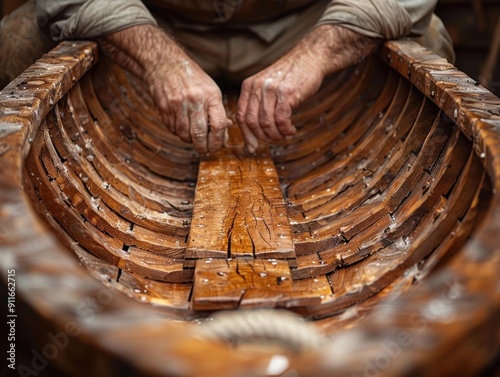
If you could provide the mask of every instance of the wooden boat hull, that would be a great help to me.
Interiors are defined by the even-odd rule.
[[[498,151],[500,100],[446,62],[411,41],[387,42],[378,56],[336,76],[293,117],[300,130],[295,137],[247,158],[238,153],[241,143],[236,134],[221,155],[200,157],[162,128],[151,100],[133,78],[109,62],[95,65],[98,59],[96,45],[88,42],[64,42],[32,66],[0,93],[0,153],[4,167],[0,173],[2,248],[1,267],[16,271],[16,303],[37,322],[40,350],[49,349],[56,339],[69,339],[58,349],[55,361],[68,375],[123,375],[241,375],[363,375],[372,370],[395,376],[416,373],[427,375],[476,375],[498,355],[499,304],[498,283]],[[235,353],[223,342],[204,336],[198,321],[220,309],[263,308],[288,309],[315,322],[302,325],[314,335],[318,329],[323,343],[298,353],[288,347],[240,345]],[[260,204],[259,212],[268,234],[260,239],[251,235],[244,211],[260,200],[258,196],[244,199],[248,188],[246,172],[232,182],[227,166],[245,167],[259,188],[273,179],[278,186],[261,188],[272,205]],[[222,210],[234,208],[232,197],[249,202],[229,218],[234,220],[230,244],[205,230]],[[203,219],[210,190],[209,178],[220,179],[221,198],[207,223]],[[257,311],[261,324],[272,314]],[[224,192],[224,176],[229,176],[228,188]],[[259,236],[260,222],[252,228]],[[227,95],[229,113],[233,97]]]

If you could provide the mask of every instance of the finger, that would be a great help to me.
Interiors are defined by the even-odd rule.
[[[291,119],[293,108],[291,104],[285,101],[278,100],[277,102],[274,117],[275,115],[275,123],[281,135],[285,136],[294,135],[297,131],[295,127],[292,123]]]
[[[189,126],[191,138],[194,148],[200,153],[204,153],[208,152],[207,141],[207,117],[206,113],[204,109],[192,108],[189,113]]]
[[[160,114],[163,123],[171,133],[175,135],[175,117],[172,115],[174,114],[169,114],[162,112]]]
[[[245,121],[248,105],[250,98],[250,94],[252,86],[252,78],[248,78],[243,82],[241,91],[238,99],[236,117],[243,137],[245,141],[245,148],[248,152],[253,153],[257,148],[259,143],[257,137],[253,132],[247,125]]]
[[[192,141],[190,130],[190,119],[188,114],[188,110],[189,106],[187,102],[183,101],[180,106],[179,105],[175,116],[174,133],[179,136],[182,141],[189,143],[193,142]]]
[[[272,142],[272,139],[269,138],[261,127],[259,123],[258,117],[261,99],[260,96],[260,90],[258,95],[256,91],[252,90],[249,100],[244,120],[244,123],[258,139],[260,139],[266,142]]]
[[[257,138],[254,134],[246,125],[246,124],[243,123],[239,125],[242,133],[242,135],[245,141],[245,148],[249,153],[253,153],[255,152],[257,148],[259,143]]]
[[[227,128],[232,122],[227,118],[226,113],[221,100],[219,99],[209,106],[207,111],[208,115],[208,122],[210,126],[208,130],[208,151],[214,151],[218,149],[222,146],[224,139],[225,133]]]
[[[258,124],[258,111],[260,99],[256,93],[260,94],[261,90],[255,90],[252,78],[248,78],[243,83],[241,92],[237,106],[237,119],[243,134],[247,136],[246,139],[256,147],[259,142],[255,142],[256,138],[259,138],[265,141],[270,142],[271,141],[263,132]],[[249,136],[251,132],[254,136],[253,137]]]
[[[249,79],[245,79],[242,85],[241,91],[237,102],[237,107],[236,116],[238,123],[240,126],[245,123],[245,116],[248,105],[250,91],[251,85]]]
[[[265,134],[272,140],[280,140],[284,137],[280,133],[276,125],[275,118],[275,109],[277,102],[277,83],[271,78],[267,78],[264,82],[262,89],[262,98],[260,103],[258,123]]]

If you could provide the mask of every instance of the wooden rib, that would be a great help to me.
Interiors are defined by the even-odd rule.
[[[73,116],[65,120],[65,128],[70,139],[82,149],[88,142],[96,153],[97,162],[101,161],[98,157],[103,156],[103,163],[99,165],[94,164],[101,175],[111,181],[115,175],[126,185],[122,190],[125,194],[128,186],[150,189],[159,194],[185,196],[189,194],[188,199],[194,197],[194,181],[196,177],[196,170],[190,169],[195,160],[188,156],[184,156],[186,160],[182,163],[175,161],[187,171],[192,171],[192,178],[187,182],[170,179],[165,179],[170,169],[165,168],[162,176],[152,173],[131,159],[129,139],[134,139],[135,133],[129,120],[121,120],[117,130],[112,117],[114,113],[108,109],[107,103],[94,101],[87,103],[83,99],[88,96],[97,95],[104,96],[103,92],[95,91],[90,80],[83,80],[81,84],[68,94],[68,106]],[[119,147],[114,145],[111,140],[118,140],[122,143]],[[88,121],[95,118],[94,122]],[[104,97],[109,101],[113,101]]]
[[[272,147],[273,160],[280,165],[281,176],[293,178],[288,174],[296,174],[293,170],[288,168],[287,163],[305,158],[316,153],[316,146],[328,145],[335,141],[337,137],[343,135],[345,130],[342,126],[346,126],[351,123],[347,121],[338,123],[338,119],[352,119],[352,114],[343,115],[347,110],[351,110],[351,106],[355,103],[361,108],[365,102],[376,99],[376,93],[381,90],[384,80],[380,79],[368,84],[367,78],[373,74],[375,67],[371,64],[366,64],[352,72],[348,80],[339,88],[331,87],[327,84],[319,93],[319,97],[315,97],[316,103],[303,111],[297,111],[293,116],[294,124],[297,123],[298,131],[294,136],[290,137],[283,143]],[[332,102],[323,100],[331,97]],[[366,96],[367,92],[372,95]]]
[[[317,129],[307,138],[299,138],[301,135],[295,135],[289,138],[288,148],[292,150],[297,149],[305,149],[309,152],[300,158],[290,151],[286,151],[287,160],[280,164],[279,170],[283,178],[290,179],[299,185],[302,178],[338,155],[349,155],[356,144],[360,142],[365,134],[369,133],[378,119],[378,115],[383,112],[394,93],[398,80],[396,75],[389,75],[386,81],[381,79],[374,82],[357,96],[350,105],[334,104],[329,112],[314,119]],[[288,197],[301,197],[301,189],[288,188]],[[273,149],[273,155],[276,161],[284,153],[283,149]]]
[[[119,126],[110,118],[114,113],[109,114],[104,111],[105,104],[95,101],[85,102],[83,98],[89,96],[97,97],[92,84],[89,80],[84,80],[81,85],[82,91],[78,87],[68,95],[68,109],[74,116],[64,122],[67,136],[84,151],[90,148],[92,152],[96,152],[95,158],[102,154],[102,164],[95,166],[103,176],[110,176],[117,175],[126,187],[122,190],[126,194],[129,186],[141,191],[142,195],[147,196],[144,191],[148,189],[154,192],[170,198],[175,203],[175,199],[184,200],[192,201],[197,159],[190,156],[184,156],[184,162],[170,159],[158,153],[148,158],[158,160],[158,164],[164,164],[162,175],[154,173],[138,163],[132,157],[131,150],[148,156],[148,151],[137,144],[135,139],[129,139],[126,135],[126,130],[133,125],[130,119],[125,119],[119,122]],[[150,123],[142,126],[151,128],[160,127],[160,125]],[[182,171],[182,180],[178,175],[177,170]],[[178,201],[176,207],[182,207]],[[95,119],[93,122],[88,119]],[[111,169],[111,173],[106,172]],[[151,193],[149,196],[154,197]]]
[[[194,184],[172,180],[160,179],[154,176],[147,177],[141,175],[141,172],[130,169],[134,164],[118,159],[116,149],[111,149],[105,141],[98,122],[82,122],[81,120],[92,116],[82,105],[83,101],[81,90],[77,87],[70,94],[67,101],[63,102],[60,109],[61,112],[68,114],[61,125],[59,132],[64,140],[65,147],[77,155],[82,153],[83,157],[91,156],[93,167],[103,180],[109,183],[123,194],[142,202],[150,208],[171,213],[181,217],[183,212],[189,212],[191,208],[181,203],[191,201],[194,194]],[[168,203],[165,198],[169,199]]]
[[[354,235],[354,239],[345,245],[334,247],[328,252],[321,252],[323,264],[318,263],[314,266],[303,264],[299,261],[299,266],[293,275],[297,277],[303,276],[304,271],[322,273],[345,264],[355,263],[356,258],[362,258],[372,254],[374,250],[396,241],[399,237],[404,237],[416,224],[419,218],[436,202],[440,195],[445,195],[465,162],[465,157],[469,146],[464,137],[458,138],[459,132],[456,128],[448,139],[448,144],[445,148],[441,158],[437,160],[434,168],[425,167],[425,159],[415,160],[412,164],[417,172],[429,170],[431,175],[424,174],[417,185],[409,184],[404,185],[398,184],[399,187],[416,187],[416,190],[406,191],[406,198],[391,219],[387,216],[380,218],[384,221],[377,221],[378,217],[374,216],[372,211],[356,211],[352,225],[348,226],[347,216],[342,217],[342,225],[341,232],[344,239],[349,241]],[[435,158],[431,152],[433,148],[424,144],[424,158],[434,162]],[[378,215],[387,214],[388,209],[385,204],[373,207],[378,209]],[[430,134],[428,139],[437,145],[441,143],[438,138]],[[393,206],[395,202],[389,190],[388,195],[389,200],[386,204]],[[441,122],[441,129],[440,133],[448,127],[445,122]],[[363,222],[374,225],[366,231]],[[387,228],[388,232],[380,230]],[[362,247],[362,252],[357,250]]]
[[[399,138],[390,153],[383,159],[378,159],[378,165],[375,164],[375,160],[369,161],[366,169],[370,172],[370,176],[367,181],[363,181],[352,187],[361,189],[362,195],[358,196],[349,195],[348,187],[343,182],[343,177],[351,171],[344,171],[338,172],[334,170],[325,174],[331,177],[327,199],[329,197],[335,200],[329,204],[332,208],[327,207],[322,210],[321,203],[317,207],[309,207],[305,213],[308,218],[315,219],[320,215],[319,210],[325,213],[332,213],[335,206],[339,207],[340,202],[344,208],[347,203],[352,202],[351,207],[353,205],[360,204],[360,200],[366,200],[375,193],[384,191],[390,181],[397,173],[407,161],[409,154],[421,149],[422,136],[427,134],[429,130],[436,113],[435,109],[430,102],[426,101],[423,102],[412,96],[411,98],[415,100],[411,107],[419,109],[417,117],[409,115],[404,124],[403,129],[412,126],[409,134],[403,132],[395,135]],[[301,201],[294,198],[290,198],[295,203],[302,206]],[[357,150],[353,150],[353,154],[357,154]],[[332,164],[332,170],[337,164]]]
[[[69,237],[63,242],[71,244],[72,249],[79,258],[81,262],[88,270],[95,277],[106,282],[110,287],[124,293],[129,297],[133,297],[139,302],[156,304],[161,306],[163,312],[178,319],[187,320],[192,318],[194,314],[189,308],[189,298],[191,291],[191,284],[166,283],[148,279],[119,269],[106,263],[90,254],[78,244],[72,243]],[[61,234],[66,234],[55,221],[50,223],[61,230]]]
[[[93,197],[87,191],[80,180],[68,165],[68,161],[55,150],[51,142],[58,139],[55,137],[56,129],[48,127],[44,124],[41,128],[43,137],[39,137],[30,157],[38,156],[34,164],[39,171],[46,170],[48,174],[37,174],[37,190],[42,200],[50,205],[56,219],[78,242],[100,258],[128,271],[133,271],[143,276],[158,280],[174,282],[184,282],[192,280],[192,271],[184,270],[181,262],[174,260],[172,256],[182,257],[184,248],[179,238],[168,242],[165,236],[133,224],[123,219],[107,207],[105,203],[99,198]],[[147,251],[129,245],[135,245],[147,249]],[[83,233],[77,230],[79,223]],[[52,139],[48,136],[52,131]]]
[[[78,242],[89,248],[96,256],[113,265],[118,265],[120,259],[116,249],[121,248],[119,240],[112,248],[103,244],[102,240],[96,233],[92,234],[92,227],[82,221],[81,216],[73,211],[68,211],[68,204],[70,207],[72,202],[77,202],[81,200],[80,196],[69,198],[59,196],[60,190],[55,187],[54,180],[58,175],[59,170],[55,168],[51,171],[47,171],[46,177],[50,177],[53,181],[39,179],[34,182],[34,189],[39,200],[43,201],[44,205],[50,208],[50,212],[44,212],[52,215],[71,236]],[[36,152],[41,150],[43,140],[41,137],[38,142],[34,144],[30,154],[27,157],[29,173],[32,177],[39,177],[41,172],[45,171],[40,160],[35,156],[48,152]]]
[[[49,174],[57,177],[52,184],[44,184],[41,180],[37,190],[42,200],[50,204],[51,209],[58,208],[54,216],[61,225],[70,234],[82,245],[102,259],[110,262],[127,271],[132,271],[153,279],[172,282],[184,282],[192,280],[192,271],[184,270],[181,262],[165,255],[157,255],[133,247],[124,249],[123,243],[143,245],[154,251],[154,249],[143,232],[137,239],[137,234],[128,228],[129,224],[119,225],[115,223],[116,228],[110,227],[106,220],[97,220],[97,212],[90,210],[93,206],[84,195],[84,190],[75,190],[69,193],[68,199],[62,201],[66,207],[59,203],[57,194],[65,192],[51,189],[57,183],[58,187],[71,185],[70,180],[64,177],[68,170],[60,163],[55,163],[53,169],[49,169]],[[158,236],[149,238],[150,242],[158,243]],[[164,253],[166,248],[164,244],[156,246]],[[78,233],[77,224],[86,231]],[[46,155],[43,148],[40,155]],[[90,215],[89,211],[94,215]]]
[[[479,212],[488,205],[488,197],[491,189],[487,177],[483,177],[483,181],[479,186],[473,200],[466,214],[462,219],[458,219],[454,227],[446,233],[446,237],[432,253],[428,258],[424,258],[416,268],[404,275],[394,275],[396,280],[376,294],[370,297],[366,301],[360,302],[344,316],[337,316],[324,320],[328,327],[327,331],[332,331],[340,326],[352,326],[362,323],[370,312],[386,295],[404,291],[412,286],[415,281],[420,281],[430,274],[438,265],[443,264],[453,256],[465,242],[476,224]],[[381,271],[386,270],[389,261],[394,261],[394,255],[401,255],[401,251],[412,241],[408,238],[398,240],[398,248],[393,248],[394,252],[391,256],[390,248],[375,253],[363,261],[349,268],[355,271],[358,277],[371,276],[371,284],[374,276],[381,275]],[[448,175],[450,170],[460,171],[465,165],[456,158],[464,161],[470,158],[462,148],[455,148],[446,152],[448,156],[445,161],[437,166],[435,170],[444,169]],[[330,274],[330,280],[337,294],[342,292],[346,293],[345,281],[352,286],[354,282],[352,277],[346,279],[345,275],[349,269],[341,268]],[[443,189],[437,187],[442,183],[448,185],[450,181],[443,176],[438,185],[430,187],[418,185],[425,192],[429,191],[443,193]],[[439,217],[443,210],[443,205],[437,204],[427,212],[432,215],[427,217],[433,221]],[[359,280],[352,288],[359,289],[364,284]],[[461,134],[462,145],[467,144],[465,136]],[[305,268],[311,262],[303,264]],[[299,264],[302,257],[298,257]],[[296,273],[301,272],[297,269]]]
[[[442,209],[439,203],[430,211],[426,214],[405,240],[400,241],[378,251],[373,256],[351,266],[337,270],[330,276],[334,294],[323,301],[321,307],[309,308],[310,312],[314,312],[319,316],[323,316],[327,307],[332,311],[338,312],[350,306],[355,302],[361,302],[378,292],[392,281],[403,271],[414,265],[430,254],[446,239],[453,239],[455,235],[450,236],[451,232],[466,212],[481,186],[483,172],[478,168],[479,162],[476,156],[472,153],[469,157],[467,162]],[[450,247],[457,244],[451,241]]]
[[[425,170],[430,170],[432,165],[439,155],[447,136],[447,125],[437,122],[438,116],[434,125],[434,130],[430,132],[422,146],[422,152],[412,162],[404,167],[389,186],[384,194],[386,198],[382,203],[381,213],[393,213],[400,204],[414,192],[419,198],[422,192],[414,190],[417,186],[417,182],[421,180]],[[374,240],[369,238],[361,231],[363,223],[356,220],[356,216],[353,217],[345,216],[342,218],[343,230],[347,236],[356,236],[349,243],[349,250],[355,250],[364,245],[362,248],[366,248],[367,242],[372,244]],[[318,252],[324,261],[337,255],[336,250]],[[381,234],[380,229],[384,229],[392,223],[389,223],[385,226],[373,222],[369,225],[375,224],[375,228],[379,229],[379,234]],[[327,226],[322,227],[322,232],[328,228],[335,225],[335,221]],[[409,217],[410,212],[404,214]],[[347,220],[350,217],[351,221]]]
[[[183,258],[173,258],[162,255],[156,255],[147,251],[134,247],[127,248],[127,253],[122,255],[122,262],[120,266],[123,270],[131,272],[140,276],[154,280],[175,283],[181,283],[192,282],[193,271],[189,269],[184,269],[183,264]]]
[[[69,168],[61,168],[57,178],[61,191],[71,198],[74,195],[78,195],[82,198],[77,209],[82,214],[88,216],[88,220],[105,231],[123,240],[128,244],[140,244],[144,241],[154,250],[167,252],[180,253],[182,249],[179,245],[183,240],[182,235],[178,236],[178,227],[169,226],[165,223],[159,228],[160,232],[155,232],[149,229],[141,232],[142,239],[134,239],[134,233],[131,225],[142,224],[147,226],[149,222],[143,222],[140,218],[150,213],[154,213],[146,208],[138,215],[139,219],[131,217],[132,221],[124,219],[119,214],[124,213],[122,209],[127,200],[113,201],[109,198],[115,197],[113,187],[105,184],[89,165],[89,161],[84,158],[79,158],[66,152],[65,147],[66,143],[59,139],[57,129],[53,126],[49,126],[48,132],[52,131],[52,138],[47,140],[46,145],[49,151],[53,149],[51,161],[46,161],[45,165],[56,164],[61,164],[56,153],[60,153],[66,164]],[[53,140],[58,151],[50,147]],[[107,208],[118,202],[120,206],[114,205],[114,210]],[[130,203],[131,210],[134,203]]]
[[[148,279],[136,274],[127,273],[125,270],[120,277],[120,284],[125,288],[126,293],[134,295],[137,300],[146,304],[152,304],[161,310],[161,314],[181,320],[189,320],[199,318],[200,313],[197,313],[190,308],[190,299],[192,288],[192,284],[167,282]]]
[[[422,107],[421,112],[412,130],[399,149],[395,150],[393,155],[374,175],[367,186],[361,188],[362,196],[370,204],[370,197],[374,202],[370,205],[376,205],[377,201],[376,193],[384,195],[378,199],[379,203],[385,198],[391,198],[398,190],[403,193],[404,189],[403,185],[406,179],[415,179],[415,174],[419,174],[419,163],[415,164],[416,159],[413,153],[422,149],[422,135],[427,135],[432,124],[436,125],[436,111],[433,105],[428,103]],[[311,239],[310,231],[294,234],[294,241],[297,249],[304,248],[313,248],[315,243],[321,248],[321,244],[328,245],[327,239],[331,237],[333,233],[326,231],[336,224],[338,230],[341,226],[351,222],[355,223],[357,216],[353,214],[350,221],[346,216],[353,212],[343,213],[345,205],[347,210],[353,205],[349,203],[362,205],[357,195],[349,195],[350,190],[346,190],[346,197],[340,196],[329,203],[319,207],[317,212],[311,212],[312,217],[305,220],[311,221],[316,237]],[[437,143],[428,137],[428,143]],[[321,227],[314,226],[314,222],[319,222]],[[339,208],[343,211],[339,217]],[[413,166],[409,171],[406,166]],[[427,154],[426,160],[430,159]]]
[[[326,77],[317,93],[319,95],[310,97],[300,104],[300,108],[292,114],[292,123],[298,127],[298,131],[303,133],[304,138],[308,136],[308,133],[304,132],[303,128],[307,125],[309,127],[322,126],[316,122],[317,114],[324,114],[329,111],[333,110],[330,104],[322,99],[328,96],[335,101],[345,101],[345,91],[350,96],[354,91],[349,90],[358,85],[365,85],[367,77],[371,71],[371,65],[364,61],[355,67],[351,67],[343,71],[336,75]],[[295,153],[291,149],[290,152]]]
[[[129,141],[127,146],[116,144],[121,153],[126,153],[132,162],[136,162],[135,157],[139,157],[142,166],[151,174],[172,178],[178,180],[195,177],[197,168],[198,158],[191,145],[183,142],[175,135],[170,132],[160,119],[152,100],[142,89],[142,84],[138,79],[106,60],[93,73],[92,87],[99,104],[96,109],[102,108],[110,122],[102,123],[103,131],[119,135],[118,139],[110,139],[109,142],[113,144],[125,139]],[[92,114],[94,109],[92,102],[89,107]],[[159,161],[163,161],[163,166],[155,164]],[[153,161],[151,166],[145,157]],[[139,151],[143,154],[132,155]],[[147,142],[143,143],[147,138]]]
[[[348,202],[356,199],[352,205],[359,205],[360,201],[368,199],[369,191],[364,190],[372,184],[374,174],[383,164],[387,166],[388,157],[398,149],[397,145],[402,144],[415,121],[422,101],[422,96],[408,84],[407,80],[401,80],[399,88],[390,107],[382,120],[383,124],[378,127],[379,132],[383,133],[382,137],[373,135],[380,141],[375,145],[369,141],[371,137],[366,139],[366,146],[361,151],[356,148],[352,152],[352,156],[358,155],[363,157],[363,162],[359,164],[349,158],[345,159],[337,159],[330,164],[336,170],[325,172],[326,178],[323,183],[311,190],[309,195],[300,200],[295,198],[292,204],[288,209],[291,222],[296,223],[295,230],[303,218],[314,218],[318,216],[313,212],[318,210],[321,205],[329,202],[334,198],[344,197],[342,208],[346,208]],[[357,192],[363,193],[355,198],[347,195],[346,186]],[[324,209],[329,213],[336,213],[332,210]],[[346,171],[342,171],[338,166],[343,166]],[[400,102],[403,98],[404,104],[402,108]]]
[[[108,206],[131,222],[143,225],[145,227],[161,233],[169,234],[174,237],[187,235],[187,230],[183,223],[183,219],[164,212],[148,208],[135,198],[129,198],[118,191],[110,183],[105,181],[95,170],[91,162],[84,153],[79,153],[74,146],[72,151],[69,146],[73,144],[67,138],[61,126],[62,121],[59,116],[55,115],[48,122],[53,136],[52,140],[56,148],[68,161],[69,165],[79,181],[87,187],[92,196],[101,198]],[[84,144],[79,150],[88,150],[89,147]]]

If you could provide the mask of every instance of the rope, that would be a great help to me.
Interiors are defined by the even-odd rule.
[[[297,352],[317,349],[326,343],[326,337],[319,333],[317,329],[311,323],[307,322],[301,317],[285,310],[279,310],[260,309],[256,310],[225,311],[214,314],[208,321],[204,322],[200,332],[201,336],[212,340],[217,339],[235,345],[250,343],[266,343],[277,344]]]

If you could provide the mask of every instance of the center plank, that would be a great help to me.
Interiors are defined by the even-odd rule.
[[[185,259],[222,258],[257,258],[294,259],[295,255],[290,226],[278,177],[268,146],[260,145],[255,154],[244,153],[238,126],[234,125],[229,128],[229,137],[225,147],[210,155],[202,156],[200,165],[193,209],[193,214]]]

